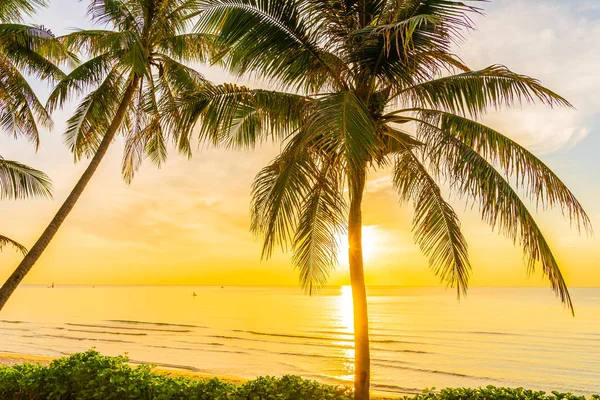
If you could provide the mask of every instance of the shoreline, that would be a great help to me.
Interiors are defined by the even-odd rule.
[[[216,378],[224,382],[238,385],[247,382],[248,379],[238,377],[223,375],[219,375],[196,371],[186,366],[158,364],[133,360],[129,362],[132,366],[145,365],[154,365],[153,370],[157,373],[171,377],[185,377],[183,378],[202,380]],[[38,364],[45,366],[49,365],[52,361],[62,357],[67,357],[68,354],[58,357],[20,353],[15,353],[3,351],[0,354],[0,366],[11,366],[25,363]],[[371,397],[375,400],[394,400],[405,395],[403,394],[392,395],[378,394],[374,393]]]

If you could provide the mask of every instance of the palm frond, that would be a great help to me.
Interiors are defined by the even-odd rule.
[[[65,48],[55,37],[52,32],[42,27],[16,24],[0,24],[0,54],[21,72],[35,76],[40,79],[55,82],[63,78],[64,74],[57,64],[64,62],[75,62],[77,58]]]
[[[137,35],[141,35],[140,27],[143,22],[139,10],[135,11],[136,3],[134,2],[119,0],[91,0],[88,9],[88,14],[92,20],[100,25],[114,25],[120,31],[135,31]]]
[[[130,31],[119,31],[95,29],[96,30],[78,30],[57,38],[58,41],[67,48],[74,52],[93,58],[105,53],[110,53],[121,52],[129,47],[135,38],[135,34]]]
[[[296,229],[299,219],[299,213],[312,187],[310,176],[312,165],[309,155],[302,149],[302,141],[297,140],[290,142],[282,154],[266,167],[261,170],[255,179],[252,186],[251,215],[251,230],[254,234],[263,238],[263,245],[262,258],[269,258],[277,245],[281,246],[282,250],[286,250],[288,246],[293,245]]]
[[[2,130],[16,137],[20,135],[24,135],[31,142],[38,146],[39,144],[39,133],[38,124],[47,127],[52,127],[52,122],[49,115],[41,103],[30,85],[18,69],[6,59],[0,57],[0,126]]]
[[[177,100],[177,105],[182,115],[182,123],[189,125],[194,125],[200,120],[200,140],[208,140],[215,144],[224,144],[229,147],[246,148],[255,146],[258,141],[270,138],[283,138],[295,130],[302,118],[304,109],[312,100],[304,96],[282,92],[262,90],[252,90],[245,87],[229,84],[216,86],[207,84],[201,90],[190,93],[183,93]]]
[[[311,294],[325,284],[330,273],[337,265],[337,258],[339,251],[338,240],[346,231],[346,204],[343,194],[343,173],[337,170],[333,163],[325,161],[320,168],[316,165],[311,165],[311,176],[313,185],[307,194],[299,212],[298,224],[295,231],[293,243],[293,263],[300,273],[300,281],[305,290]]]
[[[6,160],[0,157],[0,200],[9,199],[23,199],[33,197],[52,197],[52,184],[47,175],[40,171],[15,161]]]
[[[432,176],[428,173],[425,167],[409,149],[398,155],[394,170],[393,183],[402,200],[413,202],[415,211],[413,221],[413,230],[416,241],[425,255],[429,257],[430,265],[437,275],[451,287],[456,287],[458,296],[466,294],[471,266],[469,262],[466,240],[462,233],[458,217],[450,205],[444,200],[439,187]]]
[[[58,108],[62,108],[65,102],[73,96],[79,95],[85,93],[91,88],[95,87],[101,84],[113,69],[119,53],[104,53],[96,57],[92,58],[78,66],[60,81],[54,88],[47,101],[46,109],[52,112]]]
[[[336,55],[325,50],[318,46],[318,38],[313,35],[302,17],[298,3],[293,0],[272,1],[268,0],[203,0],[197,29],[200,33],[211,34],[218,34],[218,43],[228,50],[222,54],[221,60],[233,73],[243,74],[257,72],[263,77],[283,84],[288,87],[300,88],[312,91],[327,87],[345,87],[341,77],[346,71],[345,65]]]
[[[123,90],[125,78],[115,71],[109,73],[101,85],[82,100],[71,117],[67,121],[67,125],[64,135],[64,140],[74,155],[75,160],[78,161],[81,157],[93,155],[102,139],[103,135],[107,130],[121,98],[123,94]]]
[[[158,50],[164,53],[169,57],[179,61],[187,61],[204,62],[208,61],[209,54],[218,52],[220,50],[218,46],[215,42],[216,40],[214,36],[198,33],[184,33],[186,34],[173,35],[165,38],[157,44]]]
[[[582,228],[591,233],[592,229],[590,220],[584,209],[575,196],[553,171],[549,168],[538,158],[524,147],[497,131],[475,121],[453,114],[435,110],[419,110],[419,119],[427,124],[421,128],[421,133],[425,141],[439,140],[440,131],[457,139],[499,168],[506,175],[514,179],[514,183],[517,189],[524,188],[526,197],[542,208],[559,206],[562,210],[564,215],[580,229]]]
[[[344,91],[320,96],[317,102],[307,111],[307,117],[302,133],[308,138],[323,138],[323,143],[328,146],[334,146],[337,153],[344,154],[348,169],[357,169],[366,162],[377,157],[378,153],[378,141],[375,123],[369,111],[361,100],[352,91]]]
[[[567,286],[555,257],[546,239],[528,209],[506,179],[486,160],[476,152],[454,137],[442,133],[443,137],[430,147],[429,153],[434,165],[439,167],[440,174],[449,178],[452,190],[460,196],[473,199],[479,207],[482,219],[492,227],[522,246],[528,271],[533,272],[537,264],[541,264],[543,273],[549,280],[555,293],[568,308],[573,312],[573,306]]]
[[[2,250],[5,246],[10,245],[20,252],[24,255],[26,255],[28,251],[26,247],[25,247],[19,243],[5,236],[1,235],[0,236],[0,251],[3,251]]]
[[[457,114],[477,116],[489,108],[498,108],[502,106],[510,106],[524,101],[529,102],[539,101],[550,106],[571,106],[567,100],[550,90],[542,86],[537,79],[514,73],[503,66],[494,65],[482,70],[472,71],[420,83],[401,90],[397,95],[407,103],[419,107],[441,110]]]
[[[47,5],[47,0],[3,0],[0,4],[0,22],[10,22],[21,21],[25,16],[34,14],[38,9]]]

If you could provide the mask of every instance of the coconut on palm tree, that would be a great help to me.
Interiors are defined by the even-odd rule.
[[[49,127],[51,123],[50,117],[27,80],[26,76],[33,76],[39,79],[58,80],[64,75],[52,62],[64,59],[67,55],[56,42],[52,34],[42,28],[20,24],[24,16],[33,13],[38,6],[44,5],[43,1],[30,1],[9,0],[0,2],[0,131],[16,138],[23,136],[39,147],[39,126]],[[51,183],[49,178],[42,172],[16,161],[7,160],[0,156],[0,200],[21,199],[33,197],[51,197]],[[28,251],[23,245],[5,236],[0,235],[0,249],[9,244],[24,254]]]
[[[203,35],[189,32],[188,28],[196,10],[194,3],[186,0],[99,0],[90,2],[88,12],[93,22],[108,27],[104,29],[76,31],[58,39],[66,48],[88,59],[75,68],[56,85],[48,99],[47,110],[54,110],[75,96],[84,96],[66,124],[65,140],[77,160],[87,156],[91,157],[88,167],[40,237],[0,290],[0,310],[14,291],[42,254],[78,200],[100,164],[116,135],[121,131],[125,140],[123,163],[123,177],[129,182],[145,157],[159,166],[165,159],[169,142],[173,142],[179,151],[189,156],[191,152],[189,132],[180,129],[177,109],[170,106],[181,91],[197,88],[205,83],[202,75],[185,65],[185,61],[199,61],[206,53],[208,42]]]
[[[355,399],[369,399],[370,369],[369,330],[361,236],[363,195],[369,171],[386,167],[392,170],[392,181],[401,201],[414,205],[413,233],[434,272],[460,294],[466,292],[470,268],[467,245],[456,213],[444,197],[439,182],[446,182],[450,191],[478,206],[483,220],[522,247],[529,271],[540,266],[556,294],[572,310],[572,303],[559,266],[545,238],[525,203],[530,200],[541,206],[559,206],[573,222],[587,229],[591,224],[580,203],[559,178],[534,155],[513,140],[476,120],[488,109],[535,101],[551,106],[569,106],[568,102],[530,77],[517,74],[499,65],[471,71],[451,50],[453,45],[472,24],[469,15],[480,10],[463,2],[447,0],[202,0],[198,32],[217,35],[219,44],[228,49],[217,61],[239,75],[259,77],[280,87],[278,91],[258,90],[232,85],[206,87],[185,99],[185,124],[201,123],[201,135],[234,146],[251,146],[264,139],[282,140],[285,145],[280,155],[259,173],[252,188],[252,231],[264,238],[263,257],[269,257],[276,246],[293,249],[293,265],[298,269],[302,285],[310,291],[324,283],[337,262],[337,237],[347,231],[349,244],[349,262],[354,310],[355,359],[354,370]]]

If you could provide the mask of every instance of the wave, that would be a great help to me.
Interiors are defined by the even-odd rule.
[[[247,353],[249,352],[228,350],[210,349],[193,348],[185,347],[166,346],[164,345],[147,345],[148,347],[157,348],[171,349],[176,350],[190,350],[194,351],[211,352],[223,353],[240,354],[249,354]]]
[[[324,336],[300,335],[287,334],[262,332],[247,330],[235,330],[234,328],[233,332],[243,333],[247,333],[255,335],[274,337],[296,338],[301,339],[321,340],[331,342],[331,341],[346,342],[353,343],[355,339],[347,338],[336,338]],[[392,343],[415,344],[423,344],[418,342],[404,341],[395,340],[391,339],[375,339],[370,341],[373,343]]]
[[[403,394],[419,394],[423,393],[422,389],[412,388],[408,388],[395,385],[385,384],[381,384],[371,383],[371,388],[379,391],[396,393]]]
[[[253,342],[266,343],[270,344],[275,343],[271,340],[266,340],[262,339],[239,336],[217,335],[200,335],[203,337],[222,339],[228,340]],[[302,345],[307,346],[311,346],[324,347],[331,348],[331,344],[325,343],[302,343]],[[297,345],[298,343],[283,341],[279,341],[278,344]],[[181,340],[177,342],[186,343],[196,343],[194,342]],[[337,347],[345,348],[341,346]]]
[[[151,331],[162,332],[185,333],[193,332],[189,329],[179,329],[181,330],[173,329],[156,329],[148,328],[126,327],[119,326],[103,325],[84,324],[70,323],[66,323],[66,325],[73,326],[87,327],[94,328],[102,328],[115,329],[130,330]]]
[[[0,320],[0,322],[4,323],[15,324],[27,323],[26,321],[12,320]]]
[[[385,349],[376,347],[374,348],[370,348],[375,351],[393,352],[396,353],[404,353],[425,354],[434,354],[433,352],[427,351],[418,350],[406,349]]]
[[[35,338],[44,337],[64,339],[70,340],[85,341],[109,342],[114,343],[123,343],[134,344],[137,342],[123,340],[111,339],[92,338],[84,337],[86,338],[78,337],[61,335],[41,334],[35,335],[23,335],[23,337]]]
[[[467,378],[489,381],[495,381],[495,379],[489,377],[472,375],[455,372],[438,370],[434,369],[421,368],[405,366],[391,364],[386,360],[388,362],[374,362],[373,365],[402,370],[408,370],[428,373],[432,374],[436,374]]]
[[[55,329],[63,329],[70,332],[95,333],[98,334],[123,335],[130,336],[146,336],[149,334],[145,333],[130,333],[120,332],[100,331],[96,331],[79,329],[57,328]]]
[[[185,324],[177,324],[158,322],[151,322],[131,320],[105,320],[108,322],[114,322],[126,324],[143,325],[167,326],[181,327],[198,328],[208,328],[205,326]]]
[[[24,328],[0,327],[0,331],[16,331],[25,332],[29,332],[32,330],[30,329]]]

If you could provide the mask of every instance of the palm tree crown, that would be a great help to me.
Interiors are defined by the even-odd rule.
[[[16,138],[24,136],[37,147],[39,143],[39,126],[51,127],[51,119],[25,77],[29,74],[42,79],[60,79],[62,72],[50,60],[58,60],[64,58],[66,54],[59,47],[50,32],[41,28],[20,24],[24,15],[33,13],[43,2],[18,1],[12,0],[0,3],[0,131]],[[52,185],[48,177],[42,172],[15,161],[7,160],[0,156],[0,200],[21,199],[32,197],[50,197]],[[24,246],[7,237],[0,235],[0,249],[8,243],[23,253],[27,251]]]
[[[336,256],[333,237],[346,226],[344,189],[363,168],[393,166],[393,181],[402,200],[412,200],[415,207],[414,229],[416,241],[430,258],[432,267],[450,285],[463,292],[467,287],[469,266],[466,245],[455,213],[442,197],[437,181],[450,182],[451,191],[478,203],[483,219],[522,245],[531,269],[539,261],[557,293],[570,305],[567,290],[555,260],[528,210],[510,184],[524,191],[525,197],[544,206],[559,206],[579,225],[589,229],[589,220],[579,202],[557,176],[535,156],[506,136],[475,121],[485,110],[535,100],[551,106],[571,106],[566,100],[541,85],[536,79],[514,73],[498,64],[473,72],[449,50],[471,26],[470,14],[480,9],[457,1],[434,0],[422,1],[349,1],[327,0],[282,1],[255,0],[204,0],[199,30],[219,35],[220,43],[229,49],[219,61],[239,74],[252,73],[286,88],[296,88],[302,95],[279,91],[253,90],[232,85],[205,88],[195,94],[196,104],[189,103],[189,115],[203,120],[203,133],[237,146],[251,145],[269,134],[285,140],[287,144],[281,155],[258,175],[253,192],[253,230],[265,236],[264,255],[269,256],[275,244],[291,244],[306,287],[323,282]],[[319,217],[310,213],[322,213],[322,236],[310,237],[308,232]]]
[[[402,202],[411,201],[414,207],[413,231],[416,241],[441,279],[461,293],[466,292],[470,268],[467,247],[456,213],[443,196],[438,182],[448,183],[450,191],[478,205],[482,219],[523,247],[529,270],[539,265],[562,301],[572,310],[572,303],[556,259],[524,201],[529,200],[541,206],[559,206],[577,226],[590,229],[589,219],[572,193],[548,167],[519,144],[476,120],[488,109],[535,101],[551,106],[570,106],[568,102],[530,77],[517,74],[498,64],[472,71],[450,50],[473,25],[469,15],[480,12],[475,1],[418,0],[202,0],[197,31],[218,36],[218,44],[228,49],[215,59],[234,73],[259,77],[281,88],[277,91],[256,90],[232,85],[206,87],[185,99],[186,124],[202,120],[201,135],[234,146],[250,146],[268,137],[283,140],[285,145],[280,155],[259,173],[253,186],[252,231],[264,238],[263,256],[269,257],[276,245],[293,249],[293,263],[300,272],[301,282],[309,291],[324,283],[337,262],[339,232],[348,231],[350,270],[355,311],[355,398],[368,399],[369,373],[368,325],[361,242],[362,200],[367,173],[372,168],[391,167],[394,186]]]
[[[183,63],[187,61],[202,61],[209,44],[204,35],[189,33],[188,29],[195,10],[189,2],[181,0],[91,1],[88,12],[93,22],[110,26],[114,29],[76,31],[59,39],[72,51],[87,56],[88,60],[77,67],[55,87],[48,101],[48,109],[52,110],[63,105],[65,101],[74,95],[86,94],[67,124],[65,140],[77,160],[83,156],[92,156],[112,122],[128,88],[133,89],[120,130],[125,135],[126,145],[123,161],[123,175],[129,182],[145,156],[158,165],[166,158],[167,140],[172,140],[181,152],[190,155],[189,135],[178,128],[176,108],[170,106],[179,92],[200,87],[204,82],[203,76]]]

